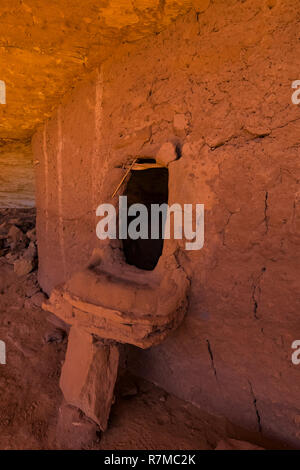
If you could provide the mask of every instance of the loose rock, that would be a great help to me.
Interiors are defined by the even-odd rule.
[[[22,231],[17,227],[14,225],[12,225],[9,231],[7,236],[8,242],[8,244],[11,250],[13,250],[25,248],[26,244],[26,237]]]
[[[33,261],[29,259],[26,259],[22,258],[15,261],[14,262],[14,271],[18,276],[22,276],[28,274],[33,270],[34,266]]]

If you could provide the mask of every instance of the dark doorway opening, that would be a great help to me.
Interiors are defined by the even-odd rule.
[[[159,239],[151,239],[151,204],[168,204],[168,168],[156,168],[144,170],[135,170],[131,172],[131,176],[124,194],[127,198],[128,207],[133,204],[139,203],[146,205],[148,212],[148,239],[141,239],[133,240],[128,237],[123,242],[123,248],[126,261],[128,264],[133,265],[140,269],[147,270],[153,270],[157,264],[163,249],[163,237],[165,222],[165,218],[161,213],[159,220]],[[136,217],[128,217],[128,227],[130,223]]]

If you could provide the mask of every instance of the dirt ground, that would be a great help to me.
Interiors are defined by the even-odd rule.
[[[107,432],[103,433],[78,410],[65,404],[59,386],[60,371],[64,360],[67,343],[67,333],[55,319],[40,308],[44,296],[37,282],[36,262],[31,273],[17,275],[14,271],[14,263],[19,259],[26,258],[30,239],[35,243],[34,232],[35,215],[34,210],[0,210],[0,339],[6,343],[6,364],[0,365],[0,449],[175,449],[214,449],[218,445],[228,447],[229,438],[249,440],[249,436],[231,425],[223,419],[210,416],[192,405],[178,399],[152,384],[132,376],[122,369],[116,388],[116,395]],[[22,233],[14,229],[12,235],[8,238],[7,233],[12,226],[17,227]],[[256,436],[254,440],[258,444],[258,440]],[[25,237],[26,232],[30,238]]]

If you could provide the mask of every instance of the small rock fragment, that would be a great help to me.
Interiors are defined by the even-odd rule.
[[[5,255],[5,257],[6,259],[9,264],[14,264],[15,260],[17,260],[18,256],[18,254],[13,254],[10,252]]]
[[[36,242],[37,238],[36,237],[36,229],[34,228],[30,230],[26,233],[27,238],[33,242]]]
[[[33,262],[37,256],[37,252],[36,245],[35,246],[34,242],[30,242],[29,246],[23,254],[23,258],[26,259],[30,260]]]
[[[176,149],[174,145],[170,142],[167,142],[162,145],[159,150],[157,154],[156,159],[157,163],[162,164],[160,165],[168,166],[169,163],[177,159]]]
[[[40,292],[40,287],[36,284],[32,282],[30,282],[26,287],[25,293],[26,297],[32,298],[30,297],[34,296],[36,293]]]
[[[9,245],[11,250],[15,250],[16,248],[20,249],[25,248],[26,244],[26,237],[22,231],[17,227],[14,225],[12,225],[9,231],[7,236],[8,242]]]
[[[15,261],[14,262],[14,271],[18,276],[22,276],[28,274],[34,269],[33,261],[29,259],[26,259],[22,258]]]

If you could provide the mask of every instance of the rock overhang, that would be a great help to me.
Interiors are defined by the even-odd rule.
[[[9,140],[28,141],[38,126],[48,119],[67,91],[74,87],[75,83],[109,57],[117,46],[125,42],[133,42],[161,31],[179,16],[194,8],[198,11],[206,9],[210,0],[102,0],[98,3],[93,0],[54,0],[50,3],[43,0],[14,0],[0,7],[0,21],[1,25],[0,48],[1,79],[6,83],[7,96],[6,105],[0,105],[0,140],[2,144]]]

